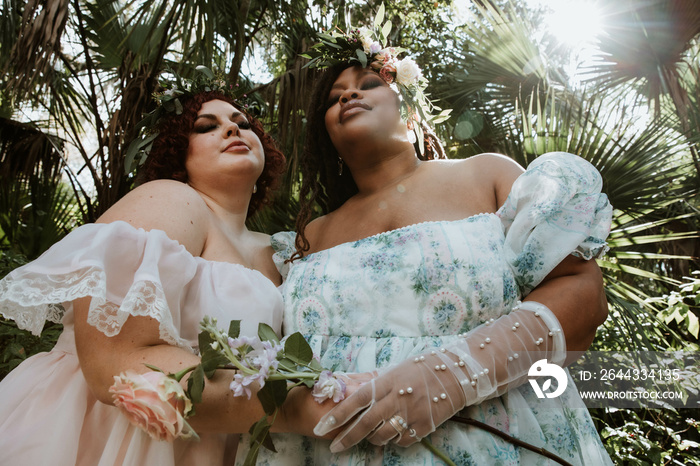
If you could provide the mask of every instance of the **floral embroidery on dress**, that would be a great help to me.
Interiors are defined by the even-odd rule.
[[[291,264],[283,289],[285,304],[285,333],[299,331],[304,334],[325,367],[352,372],[377,370],[456,339],[458,334],[506,313],[535,286],[569,253],[579,253],[588,258],[603,254],[612,212],[604,194],[600,194],[600,178],[590,164],[568,153],[540,156],[516,182],[506,203],[495,213],[482,214],[456,221],[426,222],[383,233],[314,253]],[[588,414],[577,394],[564,397],[559,405],[544,410],[528,383],[501,396],[464,409],[463,414],[540,445],[566,458],[577,452],[572,464],[610,464]],[[404,448],[394,446],[376,447],[366,443],[337,454],[330,454],[326,440],[313,441],[299,453],[300,436],[278,434],[274,440],[279,453],[268,456],[272,464],[442,464],[420,445]],[[547,464],[547,460],[535,453],[527,452],[482,430],[447,421],[429,436],[432,443],[450,455],[457,464]],[[290,235],[286,233],[273,236],[273,243],[285,244]],[[284,246],[276,251],[281,259],[289,248]]]

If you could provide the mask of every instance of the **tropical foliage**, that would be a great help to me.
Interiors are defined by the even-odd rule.
[[[700,56],[700,11],[693,0],[604,1],[606,24],[595,58],[579,65],[574,76],[570,65],[573,51],[535,27],[542,12],[514,2],[476,0],[466,9],[451,0],[429,2],[398,0],[386,3],[386,17],[394,22],[390,40],[410,50],[431,84],[429,89],[443,108],[453,108],[452,117],[438,129],[451,158],[462,158],[490,150],[508,154],[525,166],[543,152],[561,150],[575,153],[592,162],[602,172],[605,190],[616,210],[608,257],[602,261],[611,314],[593,346],[602,350],[697,351],[700,296],[697,274],[700,171]],[[316,31],[362,25],[372,20],[381,0],[357,1],[177,0],[145,2],[129,0],[37,1],[8,0],[0,6],[0,113],[0,245],[4,272],[39,254],[77,224],[93,221],[131,188],[136,172],[125,159],[137,123],[150,108],[159,73],[168,66],[187,76],[200,63],[223,73],[258,99],[257,110],[288,154],[289,172],[274,208],[261,212],[250,224],[268,233],[292,227],[298,204],[297,156],[303,141],[304,108],[314,73],[300,56],[313,43]],[[668,410],[599,410],[594,413],[607,447],[619,464],[696,464],[700,431],[690,413]],[[45,338],[31,341],[9,323],[2,321],[0,355],[3,374],[30,353],[48,348],[59,330],[51,328]],[[639,437],[649,433],[649,444]]]

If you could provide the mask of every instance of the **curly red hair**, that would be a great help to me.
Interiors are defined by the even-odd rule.
[[[273,193],[279,182],[281,175],[285,172],[286,161],[271,135],[265,131],[260,121],[249,114],[230,98],[219,92],[203,92],[186,99],[180,99],[183,107],[182,114],[169,113],[159,120],[157,127],[158,135],[154,141],[150,152],[139,174],[139,183],[160,179],[172,179],[185,183],[188,179],[185,163],[189,144],[189,137],[193,130],[196,117],[204,103],[213,100],[221,100],[229,103],[245,114],[251,125],[251,129],[261,141],[265,157],[264,169],[257,181],[257,192],[252,195],[247,214],[248,218],[265,205],[269,204]]]

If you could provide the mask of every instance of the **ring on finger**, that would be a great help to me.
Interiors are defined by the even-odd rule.
[[[395,415],[390,418],[388,422],[397,432],[400,438],[403,434],[408,426],[406,422],[400,415]]]

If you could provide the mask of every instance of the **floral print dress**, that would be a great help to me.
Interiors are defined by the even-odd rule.
[[[282,262],[294,252],[292,232],[273,235],[276,258],[286,276],[283,291],[285,303],[283,334],[299,331],[305,335],[324,367],[347,372],[364,372],[386,367],[436,346],[451,344],[460,334],[508,312],[516,302],[529,293],[569,253],[589,260],[603,254],[607,248],[605,241],[610,228],[611,208],[606,196],[600,193],[601,177],[592,165],[572,154],[554,153],[539,157],[515,183],[505,204],[495,213],[480,214],[457,221],[430,221],[390,231],[314,253],[289,265]],[[512,436],[554,453],[575,465],[612,464],[571,379],[566,393],[555,399],[539,400],[528,383],[501,396],[464,409],[460,415],[482,421]],[[405,449],[391,443],[383,448],[364,442],[346,451],[334,454],[329,451],[330,442],[288,434],[272,435],[278,453],[262,450],[257,464],[282,465],[430,465],[443,463],[419,443]],[[479,428],[446,421],[428,439],[460,465],[529,465],[553,464],[542,455],[518,447]],[[247,442],[245,438],[239,446],[238,459],[244,458]]]

